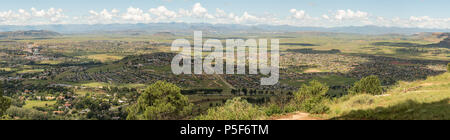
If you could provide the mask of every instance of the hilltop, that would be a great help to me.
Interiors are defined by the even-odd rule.
[[[439,35],[442,36],[446,36],[448,37],[437,44],[438,46],[450,48],[450,33],[447,33]]]
[[[27,31],[14,31],[4,32],[0,32],[0,38],[19,38],[36,37],[40,37],[40,38],[44,37],[48,37],[61,36],[61,34],[56,32],[44,30],[29,30]]]
[[[152,35],[154,36],[167,37],[171,37],[176,36],[176,35],[170,32],[158,32]]]

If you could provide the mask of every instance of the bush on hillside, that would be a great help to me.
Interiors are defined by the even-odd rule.
[[[309,98],[316,96],[325,96],[329,89],[328,86],[325,85],[321,83],[316,80],[314,80],[310,82],[309,81],[308,85],[304,84],[298,91],[294,93],[294,98],[296,102],[300,102],[300,103]]]
[[[301,105],[302,110],[307,111],[305,112],[316,114],[327,113],[329,111],[329,107],[327,106],[325,102],[324,97],[319,96],[315,96],[305,100]]]
[[[6,111],[6,115],[9,117],[16,118],[16,117],[22,120],[48,120],[51,118],[51,114],[42,112],[34,109],[22,108],[14,106],[12,106]]]
[[[303,110],[310,113],[316,113],[316,114],[320,113],[324,113],[328,111],[329,109],[325,104],[324,100],[327,98],[325,96],[329,89],[328,86],[325,85],[315,80],[313,80],[307,85],[303,85],[298,91],[294,93],[294,103],[298,105],[299,109]]]
[[[289,113],[297,111],[297,109],[294,105],[290,104],[283,105],[271,104],[267,106],[263,108],[263,109],[267,116],[271,116],[276,114],[280,114]]]
[[[447,72],[450,72],[450,63],[448,63],[447,66]]]
[[[128,114],[127,119],[130,120],[160,120],[177,119],[181,119],[185,117],[192,112],[192,104],[189,102],[187,97],[181,94],[180,88],[173,84],[160,81],[158,81],[145,89],[138,99],[137,103],[130,106],[127,110]]]
[[[256,106],[253,105],[249,103],[245,100],[242,100],[242,99],[238,97],[227,101],[224,106],[208,109],[207,114],[203,115],[201,115],[195,119],[202,120],[253,120],[262,119],[265,115],[265,113]]]
[[[381,82],[377,76],[372,75],[364,78],[354,84],[354,85],[349,91],[350,94],[365,94],[363,93],[374,95],[378,95],[382,94],[383,90],[381,84]]]
[[[3,96],[3,92],[2,85],[0,85],[0,117],[3,116],[7,109],[10,107],[11,103],[11,99],[4,97]]]
[[[4,115],[0,117],[0,120],[13,120],[10,116],[6,115]]]
[[[374,97],[373,95],[365,94],[360,94],[362,95],[357,95],[352,97],[347,101],[346,102],[347,106],[350,107],[355,107],[365,105],[370,105],[374,103]]]

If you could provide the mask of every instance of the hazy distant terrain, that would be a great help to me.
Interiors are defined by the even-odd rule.
[[[66,34],[81,34],[85,33],[96,34],[109,33],[113,32],[127,34],[132,34],[137,32],[143,34],[150,34],[158,32],[168,32],[186,34],[191,34],[192,32],[197,30],[206,32],[210,34],[233,34],[275,32],[306,32],[304,31],[323,32],[348,33],[365,34],[370,34],[374,35],[379,34],[413,34],[423,32],[450,32],[450,29],[435,29],[413,28],[388,27],[370,26],[359,26],[337,27],[328,28],[320,27],[300,27],[284,25],[277,26],[275,25],[248,25],[224,24],[192,23],[194,24],[186,23],[151,23],[149,24],[93,24],[95,25],[81,24],[73,25],[69,24],[55,25],[44,25],[20,26],[0,25],[0,31],[34,30],[49,30]]]
[[[41,30],[29,30],[27,31],[16,31],[0,32],[0,39],[4,39],[19,38],[23,38],[32,37],[36,38],[51,37],[61,36],[62,35],[56,32]]]

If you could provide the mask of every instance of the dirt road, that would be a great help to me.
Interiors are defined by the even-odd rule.
[[[309,113],[300,112],[297,112],[293,113],[282,116],[274,118],[272,119],[275,120],[322,120],[320,119],[321,118],[311,117]]]

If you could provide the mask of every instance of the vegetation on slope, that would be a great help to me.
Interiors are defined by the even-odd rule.
[[[155,120],[176,119],[180,119],[184,117],[192,111],[192,104],[189,102],[187,97],[181,94],[180,88],[173,84],[159,81],[149,86],[143,93],[142,93],[138,99],[137,103],[129,107],[127,111],[129,113],[127,117],[128,120]]]
[[[329,104],[331,110],[329,114],[324,117],[334,119],[354,119],[387,120],[409,119],[418,120],[442,120],[440,119],[449,120],[450,118],[450,73],[446,73],[441,75],[427,78],[427,80],[411,82],[401,82],[395,87],[390,90],[383,95],[379,96],[375,96],[366,94],[348,97],[344,97]]]
[[[11,100],[9,98],[3,97],[3,90],[0,84],[0,117],[4,117],[3,116],[6,111],[10,106],[11,104]]]
[[[228,101],[225,106],[210,109],[208,113],[197,118],[201,120],[246,120],[268,118],[271,116],[299,111],[312,113],[316,116],[324,119],[353,120],[443,120],[449,120],[450,109],[450,73],[446,73],[441,75],[430,77],[425,80],[412,82],[401,82],[383,94],[381,95],[364,92],[357,94],[352,94],[339,98],[333,99],[323,98],[323,93],[327,91],[327,87],[316,81],[304,86],[295,93],[293,101],[283,105],[272,104],[267,106],[256,106],[249,104],[244,100],[237,98]],[[372,78],[364,78],[362,81],[369,79],[376,80]],[[360,81],[359,83],[365,83]]]
[[[349,93],[351,94],[355,94],[364,93],[374,95],[378,95],[382,94],[383,90],[381,86],[381,82],[377,76],[372,75],[364,78],[354,84],[354,86],[350,89]]]
[[[253,105],[249,103],[245,100],[242,100],[242,99],[238,97],[227,101],[224,106],[215,108],[209,109],[206,115],[201,115],[195,119],[204,120],[253,120],[262,119],[264,116],[264,112],[257,106]]]
[[[448,64],[447,65],[447,72],[450,72],[450,63]]]

